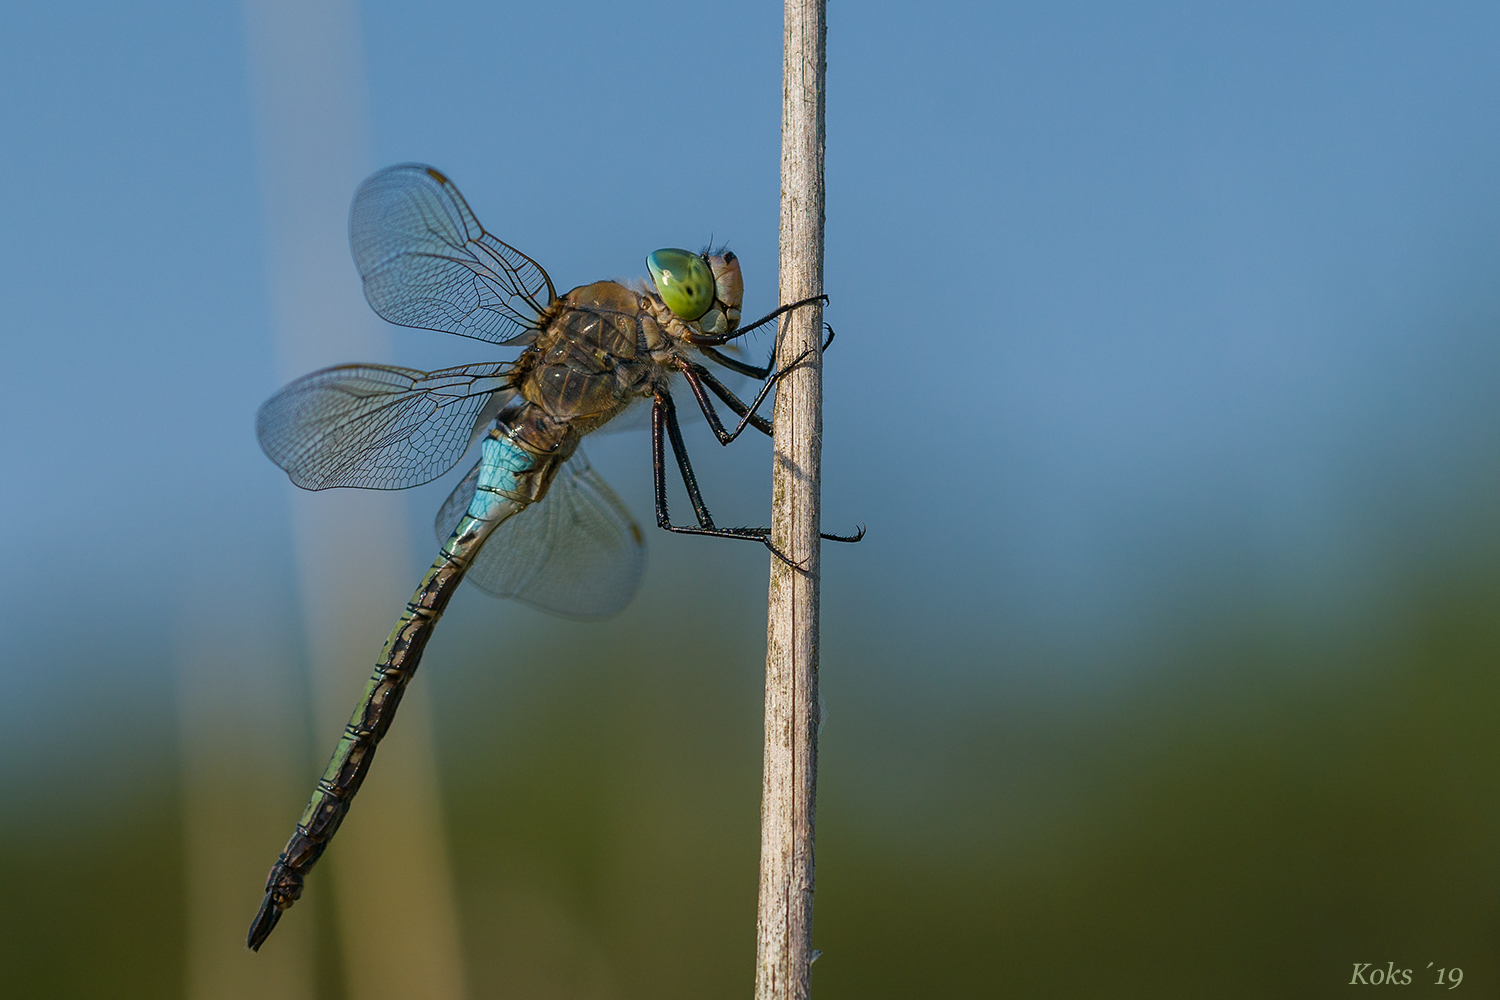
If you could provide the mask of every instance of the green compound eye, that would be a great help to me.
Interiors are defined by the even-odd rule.
[[[647,257],[647,263],[658,293],[674,314],[687,321],[696,320],[704,315],[713,303],[715,291],[714,277],[709,267],[699,255],[680,249],[658,249]]]

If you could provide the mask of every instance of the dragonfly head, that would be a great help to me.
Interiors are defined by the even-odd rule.
[[[713,254],[697,254],[681,249],[665,248],[648,255],[647,262],[657,293],[674,314],[686,321],[697,323],[705,333],[731,332],[739,324],[743,285],[737,257],[727,249]]]

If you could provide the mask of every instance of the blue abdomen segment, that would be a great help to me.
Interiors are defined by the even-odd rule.
[[[515,510],[518,503],[524,504],[529,498],[524,496],[517,477],[532,470],[536,461],[535,457],[503,435],[492,432],[482,440],[478,481],[466,515],[477,520],[490,521]]]

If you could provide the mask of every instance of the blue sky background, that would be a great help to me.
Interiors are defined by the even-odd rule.
[[[828,527],[868,524],[865,543],[825,550],[825,666],[855,702],[858,672],[894,702],[940,710],[957,692],[1019,687],[1067,704],[1145,683],[1147,652],[1179,628],[1234,608],[1265,608],[1313,636],[1379,635],[1410,561],[1459,557],[1489,531],[1500,486],[1500,61],[1500,11],[1491,4],[832,4],[829,14],[827,284],[838,342],[827,358],[824,514]],[[267,619],[296,623],[286,482],[254,442],[254,409],[277,388],[243,11],[237,4],[10,2],[0,17],[0,330],[7,376],[0,403],[0,601],[13,610],[0,677],[0,795],[60,780],[124,797],[171,725],[173,610],[185,592],[253,592]],[[374,168],[399,161],[428,161],[454,178],[487,228],[544,263],[559,287],[641,274],[650,249],[728,241],[744,263],[749,315],[775,306],[780,90],[780,11],[756,5],[371,3],[360,6]],[[714,603],[733,634],[758,642],[765,553],[655,533],[643,599],[594,638],[633,635]],[[769,447],[744,441],[722,454],[700,427],[690,442],[720,523],[762,523],[768,504]],[[518,633],[541,648],[580,627],[464,594],[452,615],[474,649]],[[595,442],[589,456],[649,525],[648,441],[637,432]],[[387,362],[430,368],[505,356],[481,342],[397,329]],[[413,581],[429,557],[430,519],[452,479],[391,497],[414,525]],[[472,662],[433,684],[460,698]]]
[[[827,516],[872,527],[863,549],[830,554],[830,603],[907,631],[981,614],[1045,633],[1124,627],[1152,599],[1231,565],[1239,579],[1316,600],[1366,574],[1384,546],[1447,517],[1446,505],[1492,479],[1496,196],[1495,14],[1483,5],[1270,6],[864,7],[830,13],[828,282],[841,341],[829,360]],[[6,463],[0,517],[10,596],[61,622],[130,620],[148,643],[169,574],[205,572],[225,544],[263,559],[285,543],[276,479],[251,440],[253,409],[274,388],[241,12],[232,6],[152,4],[126,12],[65,4],[10,7],[1,92],[6,183],[0,268],[12,381],[3,399]],[[375,166],[420,159],[450,172],[490,227],[545,262],[560,285],[639,273],[648,248],[728,239],[745,259],[751,311],[773,306],[779,70],[776,11],[710,7],[689,20],[649,5],[627,16],[588,6],[373,5],[363,8]],[[748,447],[712,465],[729,516],[762,517],[761,457]],[[397,330],[394,360],[429,367],[489,357],[485,344]],[[592,449],[644,515],[640,458],[635,441]],[[193,516],[213,535],[181,566],[182,526]]]

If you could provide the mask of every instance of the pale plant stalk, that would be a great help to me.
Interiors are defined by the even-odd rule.
[[[757,935],[756,1000],[803,1000],[809,993],[814,876],[815,797],[819,706],[818,689],[822,328],[822,307],[795,309],[783,317],[777,365],[807,356],[778,386],[774,415],[772,542],[797,568],[772,558],[769,591],[761,854]],[[780,243],[780,302],[795,302],[823,292],[825,0],[785,0]]]

